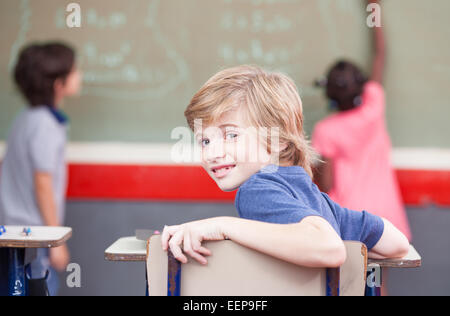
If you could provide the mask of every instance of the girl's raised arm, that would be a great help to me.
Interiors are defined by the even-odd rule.
[[[372,67],[371,80],[378,82],[381,84],[383,80],[385,65],[385,53],[386,49],[384,33],[382,26],[378,27],[373,27],[374,33],[374,45],[375,55],[372,63]],[[369,5],[372,3],[379,4],[379,0],[368,0]]]

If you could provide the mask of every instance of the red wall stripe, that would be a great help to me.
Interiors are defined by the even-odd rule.
[[[171,165],[143,166],[101,165],[82,165],[70,164],[69,169],[68,199],[102,199],[125,200],[164,200],[187,201],[234,201],[235,192],[229,193],[221,191],[214,182],[200,166],[175,166]]]
[[[441,206],[450,206],[450,171],[416,170],[397,170],[397,175],[403,199],[407,205],[427,205],[432,203]]]
[[[149,166],[74,164],[69,164],[69,180],[68,199],[109,200],[146,200],[177,201],[234,202],[235,192],[222,192],[215,183],[200,166],[147,165]],[[424,205],[432,203],[442,206],[450,206],[450,171],[406,170],[397,170],[398,179],[404,202],[408,205]]]

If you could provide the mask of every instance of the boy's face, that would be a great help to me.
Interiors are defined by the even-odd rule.
[[[57,99],[61,99],[67,97],[75,96],[79,94],[81,89],[82,73],[78,68],[74,67],[74,68],[69,74],[65,80],[59,79],[55,82],[55,95]]]
[[[267,147],[261,143],[261,139],[257,133],[263,129],[252,128],[246,121],[240,110],[234,110],[223,115],[217,122],[210,126],[203,126],[196,131],[195,137],[197,142],[201,147],[202,166],[215,181],[220,188],[224,191],[232,191],[236,189],[253,175],[263,168],[271,163],[271,156],[267,151]]]
[[[65,92],[65,96],[72,96],[77,95],[80,93],[81,87],[82,75],[81,71],[77,68],[75,67],[66,79],[65,86],[64,84]]]

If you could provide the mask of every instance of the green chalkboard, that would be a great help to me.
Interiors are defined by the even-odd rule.
[[[172,128],[185,125],[183,112],[191,97],[210,76],[222,68],[247,63],[258,64],[267,68],[284,71],[293,77],[299,86],[305,107],[307,132],[311,131],[314,123],[326,115],[326,102],[321,92],[310,85],[314,79],[324,74],[330,64],[340,57],[352,59],[368,71],[371,57],[371,31],[366,25],[366,1],[358,0],[78,0],[82,13],[81,28],[69,28],[66,23],[68,1],[52,0],[16,0],[0,2],[0,32],[2,44],[0,50],[0,140],[5,139],[13,118],[24,105],[14,88],[9,75],[20,47],[32,41],[61,39],[77,47],[80,67],[84,73],[84,88],[81,97],[66,101],[65,108],[71,119],[70,140],[78,141],[169,142]],[[450,0],[397,0],[383,2],[382,20],[387,32],[388,50],[387,73],[385,85],[388,98],[388,126],[395,146],[450,147],[450,128],[447,121],[450,116],[450,62],[450,22],[447,15],[450,10]]]

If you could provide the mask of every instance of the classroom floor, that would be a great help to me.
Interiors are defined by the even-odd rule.
[[[71,262],[78,263],[81,268],[81,288],[67,288],[65,280],[69,274],[61,274],[61,288],[60,295],[145,295],[145,272],[143,263],[127,263],[109,262],[104,260],[104,250],[117,239],[121,237],[134,235],[136,229],[160,229],[166,224],[170,225],[213,216],[237,216],[232,204],[161,203],[89,202],[72,202],[68,203],[67,210],[66,225],[73,228],[73,236],[69,243],[72,255]],[[450,276],[447,272],[450,262],[450,233],[448,229],[450,225],[450,209],[441,209],[430,206],[426,208],[408,208],[408,213],[414,238],[413,243],[415,247],[422,256],[423,266],[419,269],[405,269],[399,270],[391,269],[388,273],[388,290],[390,295],[450,295]]]

